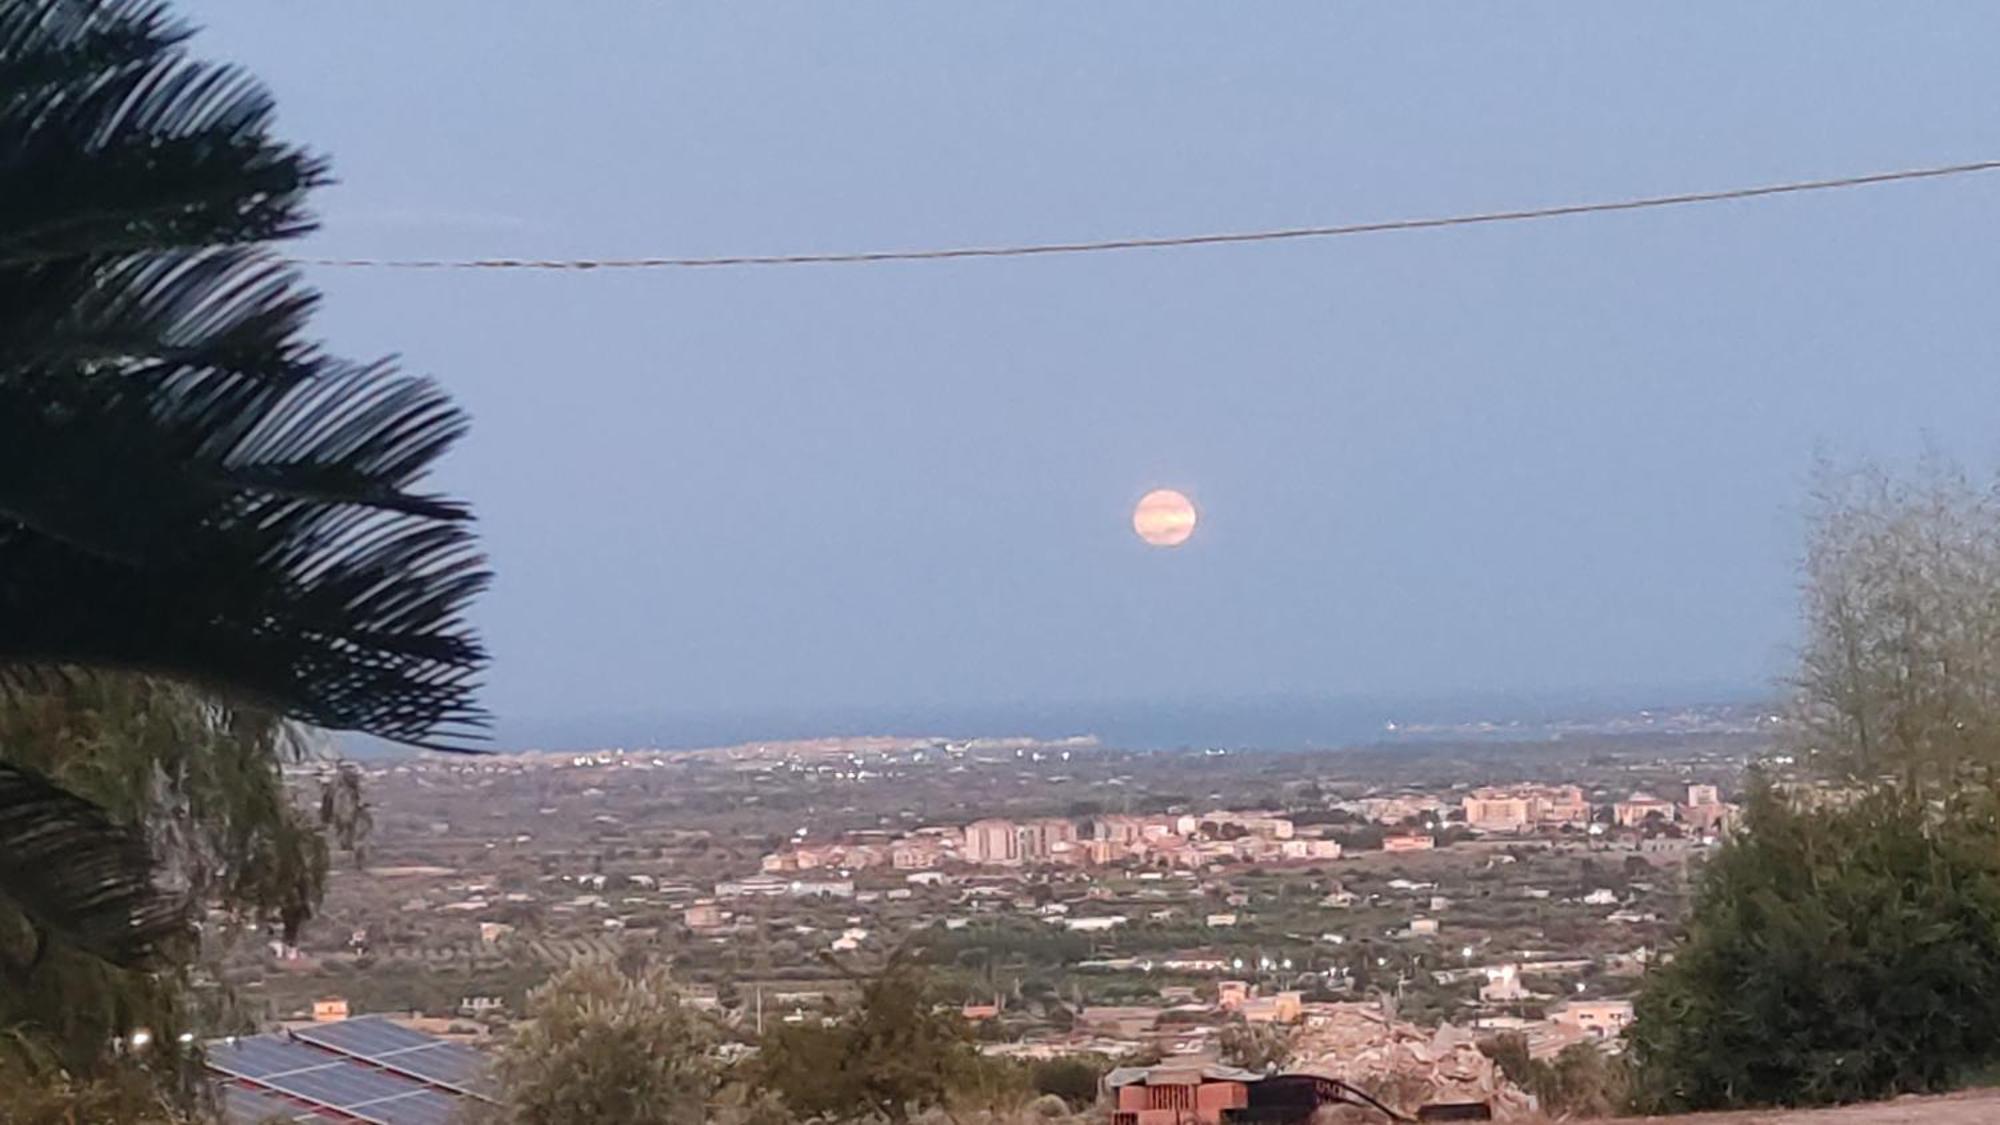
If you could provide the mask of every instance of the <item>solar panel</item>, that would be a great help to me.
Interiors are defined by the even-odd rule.
[[[427,1046],[400,1051],[380,1058],[380,1063],[427,1080],[458,1088],[477,1091],[484,1089],[488,1061],[479,1052],[459,1044],[444,1042],[435,1042]]]
[[[474,1049],[408,1029],[378,1017],[311,1025],[291,1033],[252,1037],[209,1045],[207,1062],[212,1069],[241,1081],[226,1085],[223,1094],[232,1123],[278,1120],[317,1123],[358,1120],[379,1125],[452,1125],[468,1097],[488,1097],[492,1087],[485,1056]]]
[[[460,1110],[467,1100],[434,1090],[424,1091],[366,1107],[361,1111],[390,1125],[450,1125],[460,1118]]]
[[[340,1060],[328,1066],[289,1074],[273,1076],[262,1080],[273,1088],[302,1096],[334,1108],[348,1110],[357,1105],[422,1090],[424,1086],[414,1080],[374,1069],[351,1061]]]
[[[432,1045],[440,1041],[436,1037],[404,1028],[379,1017],[363,1017],[355,1019],[303,1028],[294,1033],[300,1038],[342,1052],[366,1058],[375,1058],[391,1052]]]
[[[261,1078],[270,1075],[323,1066],[338,1060],[338,1056],[320,1049],[271,1036],[258,1036],[237,1040],[233,1045],[228,1043],[212,1044],[208,1050],[208,1061],[211,1066],[230,1074],[248,1078]]]
[[[280,1097],[232,1085],[224,1085],[218,1098],[224,1121],[231,1125],[268,1125],[273,1122],[293,1122],[302,1125],[325,1125],[338,1119],[323,1115]]]

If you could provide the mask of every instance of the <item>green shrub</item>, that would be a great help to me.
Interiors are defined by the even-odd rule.
[[[1976,787],[1930,801],[1901,788],[1878,787],[1839,807],[1807,808],[1759,785],[1750,798],[1743,832],[1721,849],[1702,872],[1687,930],[1668,963],[1651,971],[1645,982],[1630,1035],[1639,1108],[1655,1111],[1834,1103],[1948,1088],[1969,1071],[2000,1058],[2000,1023],[1991,1016],[2000,994],[2000,806],[1992,789]]]

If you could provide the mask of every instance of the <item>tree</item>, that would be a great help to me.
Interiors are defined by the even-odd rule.
[[[278,768],[304,753],[290,720],[449,748],[485,722],[471,691],[485,656],[461,616],[486,579],[461,505],[416,487],[464,428],[464,419],[432,383],[327,355],[303,336],[317,299],[263,244],[309,231],[305,195],[327,178],[324,161],[270,137],[271,99],[241,72],[190,60],[182,48],[190,33],[153,0],[0,0],[0,970],[0,1088],[20,1089],[23,1076],[58,1074],[73,1116],[139,1119],[143,1100],[182,1099],[197,1077],[178,1035],[205,1002],[192,910],[219,904],[240,923],[296,931],[316,906],[328,857],[322,830],[356,846],[367,819],[352,773],[331,773],[316,820],[287,801]],[[146,1049],[113,1050],[136,1028],[152,1032]]]
[[[689,1125],[710,1121],[722,1084],[722,1071],[712,1055],[713,1037],[698,1015],[680,1004],[677,990],[662,969],[628,974],[607,963],[592,962],[567,970],[530,994],[528,1021],[498,1061],[505,1121],[513,1125]]]
[[[237,1031],[209,963],[237,933],[269,927],[290,941],[317,905],[329,865],[329,841],[355,851],[367,826],[350,771],[329,766],[319,809],[309,812],[295,804],[280,772],[281,763],[302,760],[307,748],[281,722],[223,708],[190,689],[135,677],[94,676],[59,693],[0,693],[0,743],[27,766],[87,798],[117,823],[158,842],[179,899],[216,908],[201,944],[183,939],[151,970],[127,969],[97,955],[68,931],[38,928],[8,899],[0,903],[0,1088],[21,1088],[63,1073],[86,1086],[79,1099],[135,1088],[134,1077],[148,1077],[147,1096],[186,1104],[197,1090],[198,1068],[178,1037],[183,1030]],[[108,1050],[139,1028],[150,1032],[152,1043],[142,1052]]]
[[[2000,488],[1976,485],[1961,471],[1933,458],[1912,474],[1898,477],[1874,468],[1842,474],[1822,466],[1814,493],[1803,597],[1805,633],[1792,712],[1800,748],[1821,773],[1871,780],[1889,773],[1910,782],[1949,783],[1973,769],[1988,774],[2000,759]]]
[[[1283,1068],[1293,1058],[1294,1044],[1290,1029],[1274,1023],[1251,1023],[1236,1019],[1223,1028],[1219,1042],[1222,1060],[1227,1064],[1253,1070],[1270,1072]]]
[[[915,1110],[941,1105],[957,1093],[977,1096],[1002,1094],[1000,1077],[983,1066],[965,1021],[939,995],[934,981],[912,953],[898,950],[879,973],[859,980],[859,998],[826,1024],[779,1025],[764,1037],[757,1063],[759,1082],[778,1092],[792,1111],[802,1117],[852,1118],[878,1114],[894,1122],[906,1122]]]
[[[80,676],[111,670],[167,677],[270,714],[422,744],[452,745],[485,722],[471,695],[484,653],[461,619],[467,601],[487,582],[460,504],[414,488],[466,425],[438,388],[381,363],[355,364],[325,354],[302,335],[317,297],[260,244],[310,230],[304,197],[327,178],[325,162],[270,137],[271,99],[241,72],[189,60],[182,47],[190,32],[153,0],[0,0],[0,691],[61,694]],[[63,934],[117,964],[142,964],[185,928],[180,913],[156,900],[145,837],[15,760],[13,747],[0,747],[0,890],[40,931]]]
[[[1594,1043],[1574,1043],[1562,1049],[1551,1063],[1532,1058],[1525,1036],[1508,1032],[1478,1044],[1508,1080],[1534,1096],[1542,1112],[1558,1118],[1614,1116],[1624,1109],[1628,1096],[1625,1072],[1622,1063],[1609,1059]]]
[[[2000,1028],[1989,1015],[2000,994],[2000,797],[1987,788],[1969,788],[1933,802],[1906,787],[1880,787],[1843,808],[1811,807],[1759,784],[1748,798],[1743,830],[1723,846],[1701,874],[1687,931],[1668,962],[1651,970],[1638,1000],[1630,1038],[1641,1108],[1676,1111],[1745,1105],[1830,1103],[1946,1088],[1971,1069],[2000,1057]]]
[[[1108,1067],[1101,1056],[1065,1055],[1032,1063],[1030,1067],[1030,1083],[1037,1094],[1058,1096],[1072,1109],[1085,1109],[1098,1099],[1100,1085]]]

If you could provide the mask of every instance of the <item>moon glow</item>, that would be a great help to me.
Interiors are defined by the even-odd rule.
[[[1148,492],[1136,505],[1132,518],[1133,529],[1141,539],[1151,546],[1168,548],[1181,546],[1194,532],[1198,519],[1194,504],[1183,494],[1170,488]]]

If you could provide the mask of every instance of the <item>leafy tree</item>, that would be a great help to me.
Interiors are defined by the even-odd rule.
[[[1933,458],[1914,473],[1898,476],[1873,468],[1847,473],[1820,468],[1804,574],[1805,643],[1802,648],[1792,715],[1801,749],[1823,773],[1867,779],[1890,774],[1915,783],[1949,783],[1971,769],[1987,775],[2000,759],[2000,482],[1977,485],[1960,470]]]
[[[1969,1070],[2000,1057],[2000,1026],[1990,1015],[2000,991],[2000,796],[1985,788],[1966,789],[1932,803],[1904,787],[1876,789],[1842,808],[1806,806],[1760,784],[1749,797],[1743,830],[1711,860],[1701,874],[1688,929],[1669,961],[1648,974],[1630,1034],[1639,1099],[1646,1108],[1681,1110],[1743,1105],[1828,1103],[1947,1088]]]
[[[1289,1028],[1273,1023],[1250,1023],[1236,1019],[1223,1028],[1219,1042],[1222,1060],[1227,1064],[1257,1071],[1272,1071],[1282,1068],[1291,1061],[1294,1051],[1293,1036]]]
[[[199,1019],[227,1020],[222,1001],[204,964],[237,931],[270,927],[290,941],[319,901],[329,863],[327,832],[353,849],[367,828],[349,770],[330,771],[318,818],[295,805],[279,770],[282,762],[301,760],[307,750],[285,726],[267,718],[221,708],[189,688],[131,677],[98,676],[79,681],[60,693],[0,694],[0,742],[25,764],[94,801],[115,821],[171,846],[161,849],[181,899],[215,908],[203,945],[183,940],[170,960],[147,971],[119,967],[63,933],[36,928],[15,904],[0,898],[0,1030],[16,1051],[0,1053],[0,1071],[17,1075],[62,1072],[78,1075],[143,1067],[171,1094],[189,1095],[195,1076],[178,1038]],[[107,1045],[143,1027],[153,1039],[143,1057],[106,1051]]]
[[[1535,1096],[1543,1113],[1559,1118],[1616,1116],[1626,1105],[1629,1094],[1625,1066],[1590,1043],[1574,1043],[1564,1048],[1551,1063],[1531,1057],[1526,1038],[1518,1033],[1506,1033],[1480,1043],[1480,1047],[1508,1080]]]
[[[681,1004],[675,987],[662,969],[629,974],[608,963],[590,962],[561,973],[529,996],[528,1022],[499,1059],[505,1121],[513,1125],[693,1125],[708,1121],[722,1085],[722,1072],[712,1053],[714,1037],[698,1015]]]
[[[1051,1059],[1039,1060],[1030,1065],[1029,1083],[1037,1094],[1058,1096],[1070,1107],[1080,1109],[1088,1107],[1097,1100],[1102,1079],[1108,1068],[1106,1061],[1099,1055],[1067,1055]]]
[[[757,1063],[758,1081],[779,1093],[792,1111],[803,1117],[856,1118],[876,1114],[901,1123],[918,1109],[945,1104],[953,1095],[998,1096],[1005,1083],[985,1066],[973,1045],[970,1030],[952,1005],[944,1004],[931,977],[914,955],[898,950],[878,974],[861,979],[859,998],[826,1024],[779,1025],[765,1036]]]

